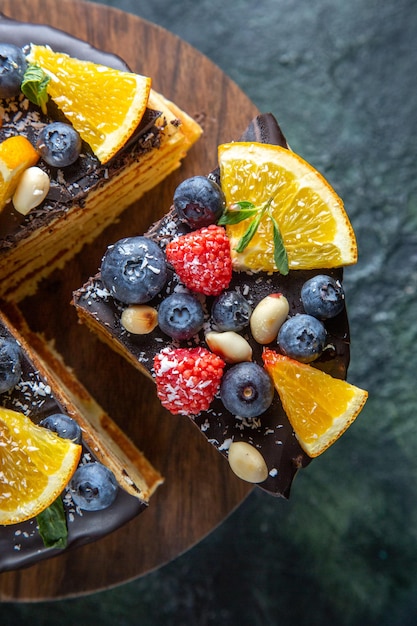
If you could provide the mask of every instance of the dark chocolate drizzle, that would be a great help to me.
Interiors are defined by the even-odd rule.
[[[266,461],[269,473],[268,478],[258,486],[272,495],[288,498],[293,480],[298,470],[312,462],[300,447],[276,393],[272,406],[256,420],[242,420],[227,412],[219,398],[215,398],[209,410],[190,418],[203,435],[227,458],[229,441],[243,440],[256,446]],[[104,335],[121,346],[122,350],[131,354],[148,372],[152,374],[154,356],[167,346],[179,345],[190,347],[205,344],[204,335],[207,327],[190,341],[176,344],[157,328],[149,335],[133,335],[124,330],[120,322],[123,305],[114,300],[106,291],[98,274],[74,294],[74,304],[98,323]],[[302,284],[312,276],[324,270],[308,271],[296,270],[283,277],[278,274],[234,272],[229,289],[235,289],[244,294],[253,306],[270,293],[282,292],[290,303],[290,316],[303,311],[300,295]],[[314,365],[338,378],[345,378],[349,361],[349,332],[347,315],[345,310],[335,318],[326,322],[328,337],[328,347]],[[241,141],[259,141],[289,147],[273,115],[269,113],[255,117],[241,137]],[[179,220],[172,206],[170,211],[159,221],[152,225],[145,235],[154,239],[163,250],[169,241],[181,234],[189,232],[189,228]],[[172,273],[164,291],[148,304],[158,309],[159,302],[178,287],[178,278]],[[253,338],[248,328],[244,334],[253,348],[253,360],[262,365],[262,348]],[[206,321],[208,324],[212,298],[205,298]],[[342,268],[324,272],[342,280]],[[208,175],[218,181],[219,169]],[[274,341],[269,347],[277,349]]]

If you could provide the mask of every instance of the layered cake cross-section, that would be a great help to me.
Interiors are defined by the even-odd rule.
[[[159,473],[94,400],[43,338],[30,331],[17,308],[10,304],[4,305],[0,319],[0,572],[26,567],[75,547],[97,540],[118,528],[145,510],[153,493],[163,480]],[[71,458],[71,463],[67,468],[59,463],[62,448],[67,445],[62,458]],[[52,489],[51,484],[56,477],[58,487]]]
[[[53,270],[61,267],[87,243],[91,242],[130,205],[177,168],[201,133],[201,128],[193,118],[152,88],[152,78],[132,73],[119,57],[99,51],[86,43],[50,27],[16,22],[0,15],[0,278],[0,298],[17,301],[36,291],[39,281]]]
[[[288,497],[296,473],[338,439],[359,413],[368,393],[346,382],[350,339],[343,283],[343,266],[357,261],[356,239],[340,198],[317,171],[291,151],[273,115],[267,114],[256,117],[238,142],[219,146],[219,167],[209,175],[190,178],[177,186],[170,211],[143,235],[138,233],[114,243],[105,252],[99,272],[74,293],[73,301],[81,321],[138,370],[155,380],[157,394],[166,410],[189,417],[204,437],[228,459],[232,470],[242,479],[256,484],[273,495]]]

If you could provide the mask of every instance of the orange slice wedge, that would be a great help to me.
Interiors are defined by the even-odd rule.
[[[22,136],[13,136],[0,143],[0,212],[13,195],[17,187],[20,177],[24,170],[36,164],[39,159],[39,154],[28,140]]]
[[[227,206],[233,210],[237,202],[250,202],[259,210],[267,206],[254,236],[243,252],[236,251],[244,234],[254,217],[226,227],[231,244],[233,264],[236,270],[269,271],[278,271],[274,256],[274,242],[273,221],[277,224],[287,255],[289,269],[306,269],[327,268],[353,264],[357,259],[357,247],[354,233],[341,199],[322,176],[310,165],[292,151],[278,146],[258,143],[235,142],[219,146],[219,160],[221,176],[221,185],[226,197]]]
[[[53,52],[49,47],[32,45],[28,60],[32,63],[38,65],[50,78],[47,89],[49,95],[66,117],[89,145],[99,160],[103,163],[107,162],[126,142],[138,125],[146,109],[151,86],[151,78],[132,73],[120,71],[87,61],[79,60],[62,53]]]
[[[36,425],[26,415],[0,407],[0,524],[7,525],[18,523],[36,516],[49,506],[62,492],[78,465],[81,453],[81,446],[61,437],[47,429]]]
[[[315,457],[321,454],[341,436],[356,418],[362,409],[368,396],[367,392],[343,380],[339,380],[316,368],[299,362],[266,348],[263,354],[264,364],[273,381],[291,425],[303,450],[311,457]]]

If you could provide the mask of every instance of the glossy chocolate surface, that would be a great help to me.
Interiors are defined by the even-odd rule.
[[[288,498],[292,482],[299,468],[308,465],[311,460],[300,447],[276,393],[272,406],[257,419],[244,420],[229,413],[218,398],[214,400],[209,410],[191,418],[204,436],[226,457],[231,441],[243,440],[256,446],[265,459],[269,474],[267,480],[258,486],[272,494]],[[99,274],[74,295],[75,306],[83,309],[83,315],[91,316],[113,344],[137,361],[148,373],[152,374],[154,356],[167,346],[174,346],[173,342],[157,328],[149,335],[132,335],[121,326],[120,318],[124,306],[113,299],[104,287]],[[291,271],[286,277],[278,274],[234,272],[229,289],[241,292],[254,307],[262,299],[272,293],[283,293],[290,303],[290,316],[304,311],[300,297],[301,287],[308,278],[324,270],[310,271]],[[337,377],[345,379],[349,360],[349,333],[346,309],[336,317],[325,323],[328,334],[327,348],[314,365]],[[260,115],[251,123],[241,139],[245,141],[259,141],[287,146],[284,136],[272,115]],[[146,235],[155,240],[163,250],[169,241],[188,230],[186,226],[179,221],[172,208],[168,214],[149,229]],[[205,345],[204,335],[209,321],[212,298],[204,298],[204,308],[206,312],[206,327],[191,340],[177,345],[192,347]],[[148,304],[157,308],[162,299],[178,288],[178,278],[172,273],[163,292]],[[243,333],[253,348],[253,360],[262,365],[262,347],[253,340],[249,328]],[[325,270],[324,272],[342,280],[342,269]],[[218,170],[209,175],[217,180]],[[274,341],[269,347],[278,347]]]

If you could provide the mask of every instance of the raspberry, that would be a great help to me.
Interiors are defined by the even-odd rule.
[[[191,290],[195,292],[207,295],[218,295],[229,286],[232,275],[232,264],[230,250],[230,244],[225,231],[221,226],[211,225],[181,236],[169,243],[166,250],[167,260],[173,267],[183,284]]]
[[[219,388],[225,363],[220,357],[201,347],[193,348],[171,348],[167,347],[154,357],[154,365],[158,396],[163,406],[174,414],[195,415],[208,409]]]

